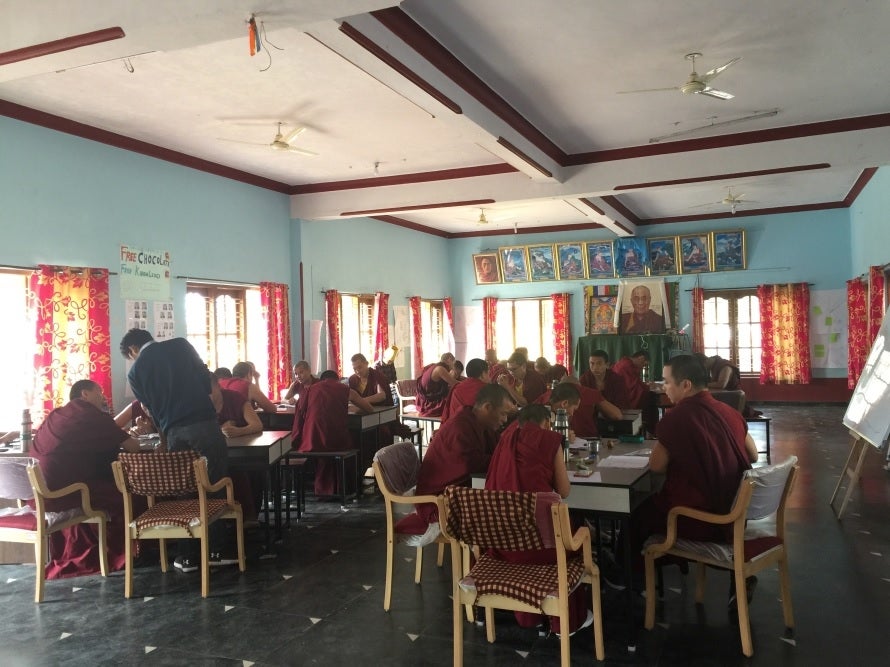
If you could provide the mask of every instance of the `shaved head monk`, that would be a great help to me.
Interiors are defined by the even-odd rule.
[[[529,363],[526,355],[521,352],[522,348],[518,348],[508,359],[506,367],[507,373],[500,375],[497,379],[497,383],[508,391],[515,403],[522,407],[533,402],[546,391],[546,385],[543,377]]]
[[[326,370],[320,377],[320,381],[309,386],[296,402],[292,440],[294,448],[301,452],[324,451],[340,451],[352,448],[352,441],[347,426],[347,416],[350,402],[367,414],[374,411],[374,407],[354,390],[341,383],[335,372]],[[316,496],[334,496],[337,492],[337,465],[332,461],[322,458],[316,460],[315,491]]]
[[[444,404],[441,417],[442,425],[454,414],[460,411],[464,407],[473,405],[480,390],[489,383],[489,367],[487,362],[478,358],[473,358],[467,364],[465,370],[467,375],[466,379],[452,386]]]
[[[255,382],[256,376],[256,370],[251,362],[238,362],[232,368],[232,378],[222,378],[219,382],[221,388],[239,392],[259,408],[267,412],[275,413],[276,405],[266,396]]]
[[[300,360],[293,367],[294,380],[285,395],[284,400],[293,404],[296,403],[297,397],[307,388],[312,384],[320,380],[312,375],[309,362],[305,360]]]
[[[441,357],[439,362],[425,366],[417,378],[416,401],[417,410],[421,416],[441,416],[450,388],[458,382],[452,374],[455,361],[454,355],[445,352]]]
[[[439,428],[432,439],[423,458],[417,480],[416,495],[438,495],[448,486],[455,484],[468,484],[470,475],[477,473],[485,473],[498,439],[496,432],[504,423],[515,407],[507,391],[497,385],[489,384],[480,390],[473,405],[464,407]],[[435,504],[418,505],[416,514],[410,514],[399,522],[399,531],[415,534],[424,534],[430,524],[438,522],[438,512]]]

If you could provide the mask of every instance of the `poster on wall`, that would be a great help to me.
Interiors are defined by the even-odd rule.
[[[810,292],[810,330],[811,364],[812,368],[847,368],[848,315],[845,289],[837,290],[814,290]]]
[[[168,340],[174,338],[174,327],[173,306],[172,302],[154,302],[154,323],[155,327],[154,336],[155,340]]]
[[[126,329],[139,329],[148,330],[148,302],[140,300],[126,300],[125,305]]]
[[[121,245],[120,254],[120,277],[121,299],[140,299],[166,301],[170,301],[170,253]]]

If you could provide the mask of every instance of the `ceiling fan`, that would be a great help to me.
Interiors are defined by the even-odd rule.
[[[296,147],[292,143],[298,136],[305,132],[307,128],[303,126],[296,127],[286,134],[282,133],[283,122],[277,122],[278,129],[276,134],[271,143],[267,144],[263,143],[249,142],[225,138],[219,138],[225,141],[261,146],[267,146],[273,150],[291,152],[306,156],[317,156],[318,153],[305,149]]]
[[[712,69],[701,75],[696,72],[695,65],[695,60],[703,55],[698,52],[686,54],[685,58],[692,62],[692,70],[688,79],[683,85],[674,87],[625,91],[617,91],[621,94],[655,92],[679,90],[684,94],[694,94],[703,95],[723,100],[732,100],[735,96],[730,93],[712,88],[709,82],[740,60],[740,57],[734,58],[723,65]]]
[[[727,186],[727,195],[720,201],[697,205],[689,208],[698,208],[710,206],[721,205],[728,206],[731,214],[735,214],[739,206],[755,203],[760,203],[754,200],[746,200],[742,198],[746,197],[744,193],[737,194],[733,194],[731,186]]]

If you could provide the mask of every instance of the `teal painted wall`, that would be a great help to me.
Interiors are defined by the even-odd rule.
[[[851,222],[851,241],[852,253],[851,276],[867,272],[869,266],[890,264],[890,168],[881,168],[871,179],[849,210]]]
[[[39,263],[100,267],[120,271],[120,244],[172,252],[172,276],[181,275],[253,283],[264,281],[291,283],[291,236],[287,196],[0,116],[0,265],[34,266]],[[124,361],[116,351],[125,326],[125,316],[117,276],[111,276],[111,307],[114,405],[122,405],[124,386]],[[177,335],[185,335],[184,305],[185,281],[173,279],[171,288],[176,316]]]

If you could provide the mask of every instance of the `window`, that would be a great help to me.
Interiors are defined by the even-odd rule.
[[[717,291],[707,290],[705,294],[703,318],[704,352],[707,356],[718,355],[730,361],[739,368],[741,373],[759,373],[761,366],[761,335],[759,301],[755,289],[749,290]]]
[[[531,361],[542,355],[553,363],[555,356],[555,348],[553,338],[553,303],[551,298],[536,299],[498,300],[496,326],[497,357],[504,360],[518,347],[527,347]]]
[[[33,389],[35,381],[34,372],[34,318],[27,305],[28,274],[24,272],[0,270],[0,309],[7,315],[10,326],[0,328],[0,348],[4,353],[4,366],[8,374],[7,381],[0,383],[0,432],[20,429],[23,409],[30,408],[35,419],[43,405],[39,403],[36,410],[32,403],[34,402]]]
[[[423,366],[438,362],[443,354],[449,350],[445,333],[445,314],[443,300],[421,300],[421,327],[423,358]]]
[[[345,363],[355,354],[361,353],[373,364],[374,358],[374,297],[370,295],[340,294],[341,349]]]
[[[267,336],[261,310],[260,293],[258,289],[232,286],[225,286],[191,283],[187,284],[186,306],[187,338],[211,370],[223,366],[230,368],[239,361],[252,361],[262,377],[268,377],[268,354],[266,348]]]

